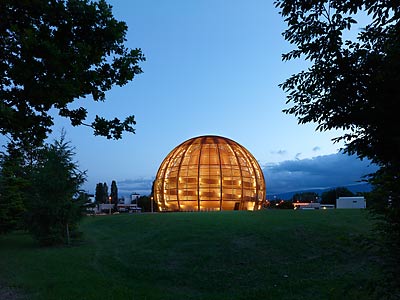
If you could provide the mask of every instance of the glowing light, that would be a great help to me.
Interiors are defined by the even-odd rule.
[[[154,188],[155,199],[159,206],[167,210],[232,210],[236,208],[251,210],[257,210],[261,205],[265,196],[265,183],[262,171],[256,159],[251,155],[249,151],[237,143],[229,139],[217,136],[202,136],[185,141],[169,153],[162,163],[157,173]],[[186,204],[181,206],[181,201]]]

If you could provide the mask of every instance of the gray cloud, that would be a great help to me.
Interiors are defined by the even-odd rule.
[[[321,148],[319,146],[315,146],[312,150],[314,152],[316,152],[320,150]]]
[[[280,150],[276,152],[278,153],[276,154],[283,155],[284,155],[288,152],[285,150]]]
[[[267,189],[267,193],[278,193],[317,188],[325,188],[355,184],[362,179],[362,176],[373,172],[377,170],[377,166],[371,165],[369,161],[361,161],[354,156],[345,155],[340,153],[330,155],[320,156],[310,159],[299,159],[297,154],[296,159],[275,164],[271,164],[264,166],[263,171],[266,179]]]
[[[151,189],[154,178],[138,178],[136,179],[128,179],[121,181],[117,181],[119,195],[120,194],[126,196],[134,192],[138,193],[142,195],[148,195],[151,193]]]
[[[281,150],[276,151],[272,151],[269,153],[274,154],[283,155],[287,154],[287,151],[285,150],[279,149]]]

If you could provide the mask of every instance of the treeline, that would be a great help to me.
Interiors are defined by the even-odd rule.
[[[95,191],[95,203],[98,204],[103,204],[107,203],[117,205],[118,203],[118,190],[117,185],[115,180],[113,180],[111,184],[111,188],[110,195],[108,192],[108,188],[107,183],[97,183]]]

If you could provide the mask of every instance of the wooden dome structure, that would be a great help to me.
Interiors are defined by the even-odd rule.
[[[223,210],[256,210],[260,208],[265,198],[265,180],[261,169],[257,161],[247,149],[234,141],[224,137],[208,135],[192,138],[182,143],[170,152],[160,165],[154,184],[154,197],[161,211],[200,211]]]

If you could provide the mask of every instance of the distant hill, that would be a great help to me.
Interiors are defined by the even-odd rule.
[[[320,188],[310,189],[300,190],[282,193],[278,193],[272,194],[267,192],[267,199],[274,199],[275,196],[277,199],[290,200],[294,194],[298,193],[307,192],[314,192],[320,195],[324,192],[333,189],[337,187],[330,187],[328,188]],[[371,191],[371,185],[367,183],[361,183],[359,184],[344,186],[354,193],[361,192],[367,192]]]

